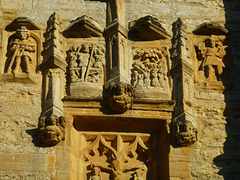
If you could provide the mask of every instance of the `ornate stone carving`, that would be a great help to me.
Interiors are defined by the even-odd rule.
[[[150,49],[139,49],[135,52],[132,72],[132,83],[133,87],[137,88],[150,87],[155,87],[168,88],[167,65],[166,59],[168,58],[168,52],[167,48],[162,48],[160,49],[154,48]]]
[[[175,125],[176,134],[176,138],[178,145],[183,146],[187,146],[192,144],[196,142],[197,140],[197,130],[192,124],[190,121],[177,121]]]
[[[103,80],[103,70],[105,62],[105,52],[103,47],[102,46],[93,44],[86,43],[79,46],[72,46],[68,54],[67,60],[69,65],[68,68],[68,73],[70,80],[71,83],[80,82],[87,82],[99,84],[102,84]]]
[[[93,139],[91,143],[86,146],[80,153],[82,162],[90,172],[88,176],[89,180],[110,179],[118,180],[123,179],[136,179],[140,180],[148,178],[147,177],[148,168],[146,163],[149,163],[149,160],[152,158],[148,148],[140,137],[139,135],[134,137],[130,136],[125,140],[125,136],[118,135],[109,142],[109,137],[113,137],[113,135],[104,136],[99,134]],[[124,140],[125,146],[121,146]],[[87,139],[89,138],[87,134]]]
[[[60,142],[62,140],[64,140],[65,133],[65,129],[66,121],[64,117],[63,116],[59,117],[55,116],[56,115],[52,115],[48,117],[43,116],[41,117],[40,118],[38,126],[40,140],[47,145],[53,146]]]
[[[198,60],[202,62],[201,63],[198,70],[201,71],[203,71],[205,76],[207,80],[208,81],[212,82],[213,81],[220,81],[221,79],[221,75],[225,66],[223,62],[223,59],[226,54],[225,48],[228,46],[224,46],[222,41],[216,36],[215,35],[211,35],[211,37],[206,39],[204,42],[200,42],[197,47],[198,55]]]
[[[21,26],[21,28],[17,30],[15,36],[12,36],[12,38],[10,41],[8,48],[8,52],[7,54],[8,58],[6,62],[5,69],[6,67],[6,73],[12,73],[16,74],[23,73],[35,73],[36,71],[36,63],[37,65],[36,58],[36,50],[37,46],[36,42],[30,35],[29,29],[28,31],[25,26]]]
[[[108,93],[108,104],[112,110],[118,113],[122,113],[126,111],[130,108],[131,108],[133,100],[134,91],[132,86],[128,84],[120,82],[121,83],[114,84],[116,83],[111,83],[109,86],[107,93]]]

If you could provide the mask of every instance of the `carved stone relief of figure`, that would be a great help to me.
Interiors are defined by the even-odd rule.
[[[97,135],[96,139],[94,140],[81,151],[82,157],[82,163],[86,165],[91,170],[89,180],[93,180],[110,179],[117,180],[128,179],[131,177],[137,180],[141,180],[146,179],[148,168],[145,164],[151,157],[147,157],[151,154],[147,153],[148,149],[142,140],[139,136],[129,136],[131,140],[121,139],[126,136],[117,135],[117,142],[113,143],[113,142],[109,144],[105,138],[101,135]],[[123,141],[128,143],[128,145],[124,147],[120,146]],[[140,161],[145,159],[146,162]],[[115,144],[114,147],[110,144]]]
[[[176,137],[177,143],[181,146],[187,146],[192,144],[197,141],[197,129],[194,127],[190,121],[179,121],[175,123],[176,133]]]
[[[121,83],[115,84],[113,83],[109,85],[108,92],[108,102],[111,109],[116,112],[121,113],[122,113],[126,111],[132,106],[134,91],[131,85],[125,83]]]
[[[168,87],[167,68],[167,63],[166,61],[168,57],[168,52],[166,48],[157,49],[153,48],[151,49],[139,49],[135,52],[132,73],[132,83],[133,87],[137,88],[148,87],[157,87],[164,88]]]
[[[88,82],[92,83],[101,84],[102,83],[103,75],[103,70],[105,59],[105,57],[104,48],[98,45],[91,44],[87,43],[86,43],[79,46],[72,46],[69,52],[68,53],[68,62],[69,66],[68,67],[68,71],[71,83],[80,82]]]
[[[66,123],[64,116],[58,117],[54,115],[52,115],[48,117],[41,116],[39,122],[38,127],[40,140],[47,145],[55,145],[59,142],[64,139],[65,131],[64,131]]]
[[[200,67],[199,66],[199,71],[203,71],[205,76],[207,80],[208,81],[212,82],[213,81],[220,81],[221,79],[221,75],[225,66],[223,62],[223,59],[226,54],[225,48],[228,46],[224,46],[222,42],[217,36],[213,35],[211,37],[205,40],[205,41],[198,44],[198,48],[199,60],[201,60],[202,61]]]
[[[15,38],[10,41],[8,48],[8,52],[7,54],[8,58],[6,62],[6,73],[12,73],[16,74],[23,73],[34,73],[36,69],[36,53],[35,55],[36,49],[36,43],[32,37],[30,37],[30,33],[29,30],[27,30],[25,26],[21,26],[21,28],[17,30]]]

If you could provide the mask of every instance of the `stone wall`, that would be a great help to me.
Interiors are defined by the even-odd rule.
[[[143,114],[150,119],[165,119],[166,121],[160,123],[162,130],[160,134],[171,141],[159,138],[161,142],[168,144],[162,152],[164,157],[169,154],[169,161],[162,162],[164,171],[161,175],[166,178],[174,179],[236,179],[240,178],[239,163],[239,153],[240,148],[238,140],[240,135],[239,122],[240,116],[239,112],[240,66],[239,61],[240,27],[238,23],[240,19],[239,9],[240,3],[236,1],[218,0],[125,0],[123,21],[126,28],[129,22],[150,15],[157,18],[169,34],[173,36],[173,24],[180,17],[186,26],[186,35],[191,40],[187,41],[190,50],[194,49],[192,38],[192,31],[199,25],[206,22],[213,22],[224,26],[230,32],[227,36],[227,63],[221,88],[202,86],[196,83],[193,84],[194,90],[193,107],[195,122],[198,132],[198,139],[196,143],[186,147],[178,147],[171,136],[172,105],[167,103],[158,107],[156,103],[145,105],[139,101],[133,105],[134,111],[127,112],[123,115],[110,115],[99,110],[102,106],[98,100],[90,103],[80,100],[65,99],[63,105],[63,112],[67,119],[66,134],[65,140],[52,147],[46,146],[39,142],[38,133],[38,126],[39,118],[43,112],[44,86],[42,82],[42,72],[37,69],[37,75],[29,79],[16,79],[3,75],[0,76],[0,171],[0,179],[78,179],[79,177],[76,173],[77,162],[74,142],[80,141],[81,136],[73,126],[74,118],[78,120],[82,116],[93,117],[110,118],[114,119],[129,118],[129,122],[142,118]],[[5,29],[12,21],[19,17],[27,17],[37,24],[39,28],[34,34],[38,34],[40,45],[44,40],[44,35],[46,31],[48,19],[53,12],[57,13],[61,21],[60,32],[66,29],[72,20],[85,15],[93,18],[104,29],[107,25],[107,3],[102,1],[88,0],[56,0],[52,1],[42,0],[30,0],[20,1],[0,0],[0,7],[0,54],[0,73],[4,74],[4,67],[7,56],[8,37],[14,33]],[[68,51],[73,43],[68,39],[64,50]],[[190,55],[191,63],[195,63],[196,56],[191,51]],[[104,45],[104,37],[92,40]],[[38,51],[40,64],[43,60],[43,54]],[[145,47],[150,47],[153,42],[144,42]],[[133,46],[137,44],[129,40],[128,45]],[[64,96],[68,93],[64,86]],[[163,41],[154,41],[155,45]],[[196,77],[196,69],[194,69],[194,77]],[[172,75],[169,80],[172,84]],[[162,128],[169,125],[171,128]],[[129,49],[128,55],[132,54]],[[170,41],[165,44],[170,45]]]

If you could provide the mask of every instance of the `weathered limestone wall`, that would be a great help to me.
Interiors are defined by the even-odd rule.
[[[228,51],[231,70],[228,70],[229,77],[222,81],[226,88],[222,90],[216,89],[203,89],[196,86],[194,88],[195,117],[199,123],[198,126],[198,142],[188,147],[170,147],[170,158],[169,167],[171,179],[216,179],[231,178],[235,179],[239,178],[239,157],[240,147],[238,142],[240,134],[239,123],[240,116],[239,111],[240,67],[239,59],[240,27],[235,23],[240,22],[239,8],[240,4],[236,1],[217,0],[125,0],[125,18],[126,26],[129,21],[135,20],[147,15],[151,15],[159,19],[168,32],[172,33],[172,23],[180,17],[187,26],[187,31],[190,32],[202,23],[211,21],[224,25],[231,33],[228,40],[229,46]],[[41,111],[41,103],[42,83],[25,83],[4,81],[0,83],[0,179],[68,179],[72,163],[68,164],[68,139],[54,147],[40,147],[37,137],[37,127],[38,121]],[[96,1],[72,0],[67,1],[63,0],[28,0],[20,1],[1,0],[0,3],[0,42],[1,62],[5,58],[6,46],[2,44],[3,34],[2,32],[8,24],[18,17],[28,17],[42,27],[41,32],[45,32],[48,18],[53,12],[57,12],[60,18],[63,22],[62,26],[64,30],[71,21],[83,15],[87,15],[95,19],[102,27],[106,27],[106,11],[107,7],[106,2]],[[234,82],[229,84],[229,81]]]

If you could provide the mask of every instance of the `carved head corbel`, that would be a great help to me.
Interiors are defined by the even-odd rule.
[[[65,130],[66,122],[65,117],[61,116],[62,117],[57,117],[56,115],[52,115],[48,117],[42,116],[41,118],[40,116],[39,125],[38,123],[39,137],[40,139],[44,144],[52,146],[57,144],[58,143],[62,140],[64,140],[65,134]]]
[[[176,140],[179,146],[188,146],[196,142],[197,140],[197,133],[198,133],[196,128],[194,127],[190,121],[179,121],[175,123],[175,134]]]
[[[116,84],[115,83],[111,83],[108,88],[108,104],[110,108],[114,111],[118,113],[122,113],[126,111],[132,107],[133,98],[134,94],[134,90],[132,86],[128,84],[120,82]]]

